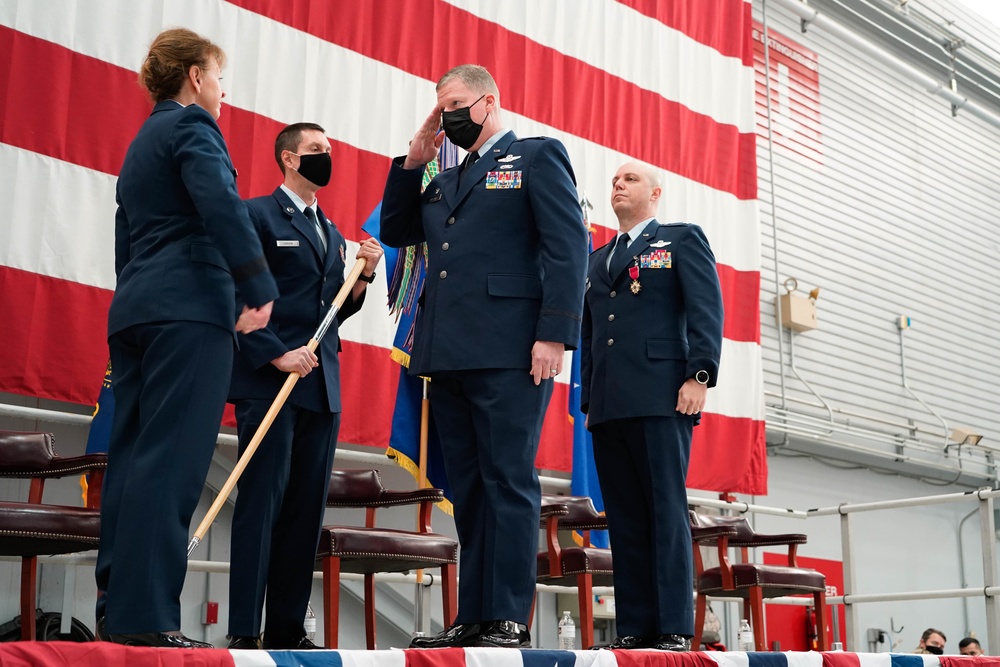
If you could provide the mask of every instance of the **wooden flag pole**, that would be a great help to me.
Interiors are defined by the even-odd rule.
[[[269,409],[249,444],[237,463],[188,545],[187,556],[190,557],[202,540],[235,486],[242,473],[248,464],[295,385],[301,376],[296,372],[291,372]],[[362,258],[355,263],[317,330],[307,344],[308,350],[315,352],[321,340],[326,333],[366,265],[366,260]]]

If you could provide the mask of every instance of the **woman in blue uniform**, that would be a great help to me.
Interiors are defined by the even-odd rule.
[[[99,598],[97,611],[99,635],[113,642],[142,646],[207,647],[180,634],[180,596],[186,571],[186,547],[190,521],[199,500],[213,452],[229,385],[234,331],[249,332],[266,326],[277,288],[236,187],[235,174],[224,139],[216,122],[221,113],[223,50],[190,30],[173,28],[156,36],[138,76],[155,106],[128,149],[117,184],[115,234],[116,289],[109,312],[109,344],[116,403],[102,503],[101,541],[96,570]]]

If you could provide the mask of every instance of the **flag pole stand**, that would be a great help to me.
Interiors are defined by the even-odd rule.
[[[263,419],[259,427],[208,511],[189,543],[187,553],[189,559],[199,545],[227,499],[235,487],[238,480],[301,376],[296,372],[291,372]],[[347,276],[343,285],[337,294],[330,308],[311,339],[307,343],[308,349],[314,353],[366,265],[366,259],[358,259]]]

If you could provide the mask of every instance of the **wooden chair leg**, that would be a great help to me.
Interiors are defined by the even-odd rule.
[[[451,627],[455,620],[457,613],[458,602],[457,601],[457,565],[453,563],[448,563],[441,566],[442,580],[443,620],[446,628]]]
[[[700,650],[706,613],[707,601],[706,596],[699,593],[697,596],[695,610],[694,633],[691,644],[691,648],[694,652]]]
[[[375,588],[374,573],[366,573],[364,576],[364,599],[365,619],[367,648],[373,651],[376,647],[376,624],[375,601]]]
[[[22,557],[21,570],[20,609],[21,621],[21,641],[34,641],[36,637],[35,611],[36,605],[37,573],[37,556]]]
[[[333,649],[338,649],[339,620],[340,574],[340,558],[332,556],[327,556],[322,559],[324,599],[324,632],[323,645]]]
[[[754,586],[749,589],[749,597],[751,620],[754,634],[755,650],[760,652],[764,652],[768,650],[766,642],[764,623],[763,600],[762,589],[758,586]]]
[[[586,650],[590,649],[594,644],[593,590],[592,579],[592,573],[588,573],[577,574],[578,599],[580,611],[580,627],[581,649]]]
[[[829,645],[826,632],[826,614],[825,591],[819,591],[814,594],[815,616],[817,627],[818,651],[829,651]]]

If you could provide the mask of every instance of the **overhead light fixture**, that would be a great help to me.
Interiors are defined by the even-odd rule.
[[[960,427],[954,427],[951,432],[949,439],[954,443],[960,446],[967,445],[978,445],[983,438],[982,434],[977,433],[968,428]]]

